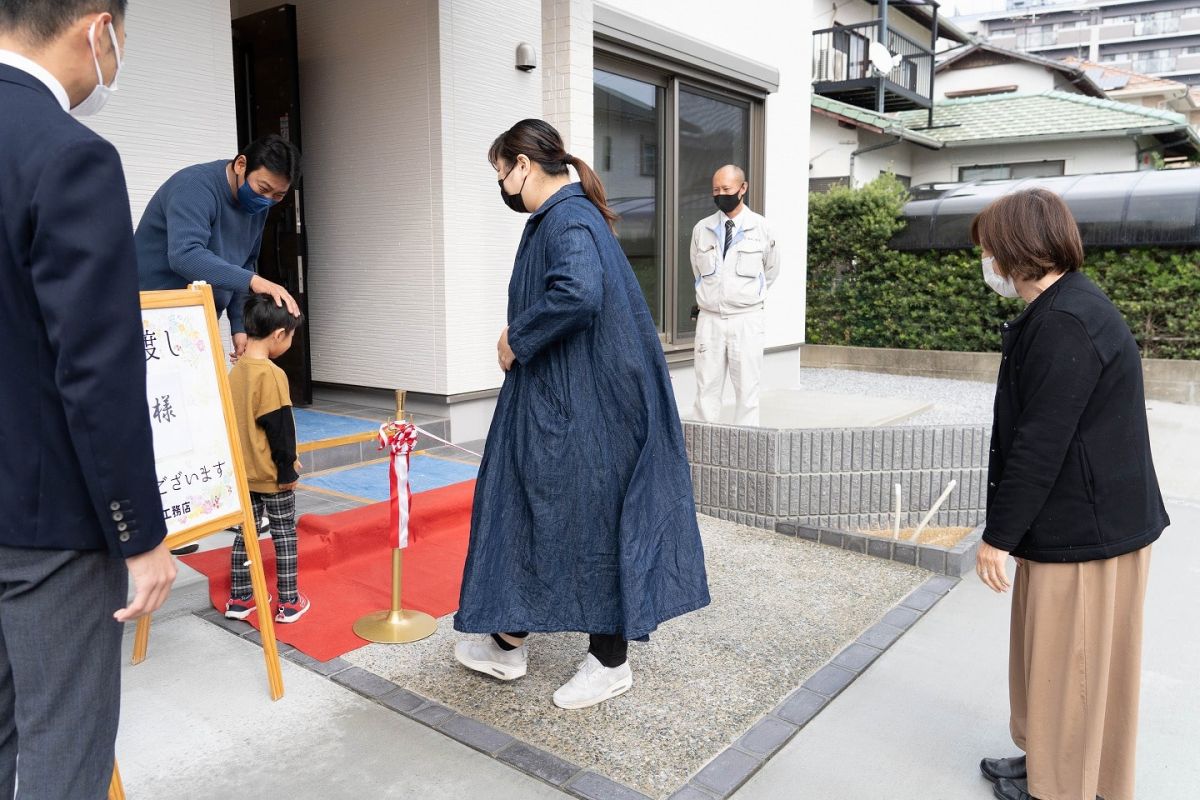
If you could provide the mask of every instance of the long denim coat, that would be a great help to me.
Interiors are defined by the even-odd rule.
[[[681,426],[662,349],[645,300],[619,242],[577,182],[557,191],[527,221],[509,287],[509,342],[518,359],[502,386],[477,482],[470,541],[455,628],[463,632],[574,631],[642,638],[666,620],[709,604],[706,574]]]

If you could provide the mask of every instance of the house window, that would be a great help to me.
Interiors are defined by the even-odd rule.
[[[971,181],[1037,178],[1061,176],[1065,174],[1065,161],[1055,161],[1027,162],[1008,164],[978,165],[959,168],[959,180],[964,182]]]
[[[647,177],[653,177],[657,176],[657,141],[642,139],[641,146],[641,160],[640,175]]]
[[[837,186],[849,186],[850,181],[848,176],[840,176],[836,177],[816,178],[809,178],[809,193],[821,193],[826,192]]]
[[[690,241],[694,224],[715,212],[711,187],[712,173],[729,162],[746,168],[750,190],[748,205],[761,212],[764,96],[736,89],[716,76],[707,81],[705,75],[655,58],[642,63],[623,51],[619,56],[597,47],[594,75],[594,140],[612,139],[612,159],[600,173],[612,207],[621,216],[616,225],[618,238],[634,270],[664,341],[683,344],[694,338],[695,325],[689,312],[696,299],[690,256]]]

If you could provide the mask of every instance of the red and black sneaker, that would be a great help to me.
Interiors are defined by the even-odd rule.
[[[243,620],[247,619],[251,614],[255,612],[257,607],[253,595],[243,598],[232,597],[227,601],[226,606],[225,617],[230,619]],[[268,595],[268,604],[272,598]]]
[[[298,593],[295,601],[291,602],[280,602],[275,619],[277,623],[294,623],[309,610],[311,606],[310,601],[302,594]]]

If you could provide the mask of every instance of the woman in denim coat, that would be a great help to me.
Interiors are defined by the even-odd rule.
[[[456,657],[464,666],[507,681],[526,674],[529,632],[577,631],[591,634],[588,654],[575,676],[553,695],[561,708],[585,708],[629,691],[633,677],[626,659],[627,641],[645,639],[660,623],[709,603],[705,568],[681,426],[661,345],[641,289],[611,227],[616,215],[608,208],[602,183],[586,163],[565,152],[559,132],[541,120],[524,120],[499,137],[489,152],[505,203],[516,212],[531,212],[520,243],[509,288],[508,325],[498,342],[498,360],[505,374],[478,479],[456,630],[488,636],[457,644]],[[574,166],[581,182],[571,182],[567,165]]]

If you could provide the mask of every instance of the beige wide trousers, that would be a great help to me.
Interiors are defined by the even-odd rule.
[[[1093,800],[1098,795],[1107,800],[1134,800],[1135,757],[1139,701],[1144,602],[1152,548],[1148,547],[1116,558],[1067,564],[1023,561],[1018,565],[1012,600],[1009,665],[1011,732],[1015,744],[1027,753],[1029,793],[1040,800]]]

